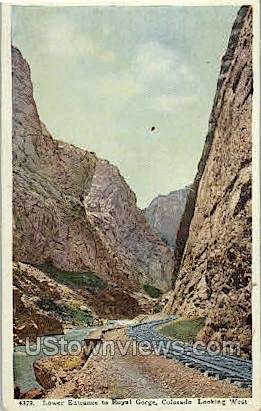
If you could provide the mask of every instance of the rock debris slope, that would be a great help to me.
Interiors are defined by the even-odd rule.
[[[109,284],[96,277],[96,283],[91,276],[92,281],[86,282],[83,287],[77,284],[77,280],[73,282],[73,287],[70,282],[60,281],[59,277],[50,275],[47,270],[45,271],[31,265],[19,262],[13,264],[13,275],[14,291],[13,295],[14,315],[14,339],[15,343],[21,343],[25,342],[25,338],[29,337],[30,341],[34,341],[35,337],[40,335],[63,334],[63,328],[73,326],[80,327],[99,324],[101,318],[123,318],[134,317],[141,312],[149,310],[151,306],[151,302],[143,296],[143,301],[139,300],[126,291],[120,289],[116,289]],[[76,276],[78,273],[71,273]]]
[[[178,233],[176,254],[177,258],[175,272],[177,276],[172,297],[165,311],[176,312],[186,316],[206,316],[205,326],[197,337],[204,340],[234,340],[240,342],[242,353],[249,354],[251,345],[251,112],[253,88],[252,57],[252,7],[245,6],[240,9],[232,30],[227,51],[222,60],[221,69],[209,125],[209,130],[193,187],[192,194],[189,194],[180,229]]]
[[[106,161],[98,159],[95,154],[66,143],[53,139],[39,118],[34,98],[29,66],[18,49],[12,46],[13,88],[13,255],[16,262],[55,267],[61,270],[73,272],[86,271],[95,273],[110,285],[129,293],[139,291],[144,283],[149,283],[165,290],[170,288],[174,260],[173,252],[151,230],[143,215],[142,211],[137,208],[135,196],[117,169]]]

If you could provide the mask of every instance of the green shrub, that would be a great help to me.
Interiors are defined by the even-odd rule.
[[[144,291],[152,298],[158,298],[162,295],[162,291],[159,289],[153,286],[146,284],[144,284],[143,287]]]
[[[74,307],[67,303],[59,303],[52,300],[48,298],[43,298],[36,303],[42,310],[47,311],[52,313],[56,316],[58,316],[64,321],[69,322],[76,325],[88,325],[92,324],[92,313],[88,311],[84,311]]]
[[[79,272],[73,271],[67,271],[61,270],[50,264],[40,264],[42,265],[37,265],[37,269],[38,268],[53,278],[58,282],[73,288],[82,289],[86,289],[91,292],[95,293],[104,289],[107,287],[107,283],[102,279],[94,273],[90,271]]]
[[[69,305],[65,303],[63,304],[61,304],[61,308],[65,310],[71,318],[71,321],[75,323],[76,324],[88,325],[92,324],[92,320],[93,320],[91,312],[87,311],[83,311],[79,309],[72,307]]]
[[[158,331],[165,336],[171,337],[176,340],[190,343],[194,342],[196,337],[198,333],[204,325],[206,319],[202,317],[196,317],[198,318],[186,319],[178,319],[171,322],[165,325],[158,327]]]
[[[164,305],[159,303],[155,305],[153,309],[153,313],[155,314],[161,312],[164,306]]]

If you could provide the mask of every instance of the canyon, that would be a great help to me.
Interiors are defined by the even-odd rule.
[[[206,138],[194,182],[182,189],[158,196],[143,211],[137,207],[136,195],[128,185],[117,167],[93,153],[53,138],[39,118],[34,98],[29,66],[18,49],[12,47],[13,77],[13,295],[14,307],[14,343],[21,346],[29,335],[34,342],[38,335],[64,334],[66,327],[81,327],[85,336],[78,337],[87,344],[91,341],[102,347],[109,341],[130,343],[142,340],[129,329],[147,321],[155,324],[155,319],[171,324],[181,324],[180,336],[168,335],[168,339],[175,339],[190,344],[182,334],[182,323],[200,320],[203,324],[193,337],[193,341],[225,343],[240,343],[240,357],[251,358],[252,222],[252,108],[253,82],[252,59],[252,7],[243,5],[238,12],[221,65]],[[43,388],[33,388],[22,394],[17,386],[17,398],[113,398],[144,398],[181,397],[222,397],[243,398],[251,396],[252,381],[247,385],[232,385],[233,382],[242,383],[242,358],[238,358],[240,378],[237,382],[226,378],[216,371],[222,366],[221,361],[216,365],[201,358],[196,368],[181,356],[157,355],[151,351],[148,355],[128,353],[124,356],[117,348],[113,355],[86,353],[39,357],[33,364],[36,380]],[[159,292],[160,297],[153,298],[144,292],[150,287]],[[161,328],[157,328],[160,343],[167,338]],[[133,319],[131,323],[113,321],[103,324],[104,320]],[[141,324],[145,337],[152,338],[150,328],[146,335],[146,326]],[[94,332],[89,326],[101,326]],[[231,372],[231,364],[228,360],[227,369]]]
[[[233,26],[226,53],[223,57],[206,140],[193,184],[183,189],[159,196],[143,211],[138,208],[135,194],[127,184],[117,167],[93,153],[53,138],[39,117],[34,99],[29,66],[18,49],[12,46],[13,82],[13,234],[15,341],[23,341],[25,333],[40,334],[62,332],[62,325],[72,322],[77,326],[79,317],[89,316],[94,320],[101,318],[133,318],[142,313],[152,312],[155,303],[144,291],[144,286],[152,286],[167,294],[170,290],[164,312],[187,317],[205,317],[205,324],[196,338],[206,341],[240,340],[242,355],[249,356],[251,352],[251,183],[251,123],[253,84],[252,61],[252,7],[242,6]],[[45,316],[53,319],[53,330],[46,326]],[[60,312],[65,303],[69,312],[67,319]],[[27,315],[32,318],[32,323],[24,327]],[[74,308],[78,310],[75,318],[70,317]]]

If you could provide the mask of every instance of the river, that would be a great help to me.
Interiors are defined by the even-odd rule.
[[[64,331],[65,335],[45,336],[40,338],[41,343],[36,346],[36,344],[29,345],[32,352],[30,354],[26,352],[26,347],[22,345],[15,346],[13,358],[14,362],[14,381],[15,385],[19,386],[22,393],[32,388],[41,386],[36,381],[33,367],[33,363],[40,358],[44,357],[48,354],[45,353],[46,346],[45,342],[48,338],[52,337],[52,344],[56,346],[60,355],[61,353],[61,347],[59,342],[63,337],[67,342],[74,341],[82,341],[90,332],[99,328],[100,327],[86,327],[80,328],[68,329]],[[36,354],[33,354],[33,352],[39,347]]]
[[[46,356],[46,343],[51,337],[52,345],[55,345],[57,348],[58,354],[61,354],[61,339],[65,339],[67,343],[74,341],[81,342],[91,331],[96,330],[100,328],[105,328],[103,326],[76,328],[72,329],[68,329],[64,331],[64,335],[46,336],[40,337],[39,339],[41,342],[38,346],[35,344],[30,345],[30,353],[26,352],[26,348],[25,345],[19,345],[14,347],[14,353],[13,357],[14,365],[14,381],[15,385],[19,386],[22,393],[30,389],[36,387],[40,387],[36,380],[33,367],[33,363],[38,359]],[[113,320],[109,323],[117,325],[122,321]],[[62,350],[66,351],[66,347]]]

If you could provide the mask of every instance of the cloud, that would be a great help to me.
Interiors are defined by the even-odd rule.
[[[172,112],[178,108],[182,106],[188,106],[195,104],[196,100],[196,96],[194,95],[181,96],[167,95],[163,95],[165,94],[158,96],[153,100],[152,104],[152,108],[157,111],[165,113],[168,112]]]
[[[148,42],[137,47],[137,51],[134,63],[136,67],[138,72],[148,81],[160,76],[169,74],[175,68],[176,58],[175,54],[173,50],[157,42]]]
[[[76,35],[75,26],[71,23],[70,19],[62,19],[57,18],[57,20],[50,19],[45,26],[44,39],[44,49],[50,54],[61,57],[65,57],[70,58],[74,54],[75,50]]]
[[[77,26],[76,22],[72,19],[61,16],[60,18],[54,19],[49,19],[44,35],[45,48],[49,54],[63,58],[66,60],[72,58],[92,59],[104,64],[113,62],[115,59],[115,54],[106,42],[103,43],[95,31],[91,31],[87,34],[84,30]],[[105,25],[106,26],[100,28],[104,38],[108,36],[110,32],[109,27]]]
[[[173,47],[167,46],[159,42],[150,42],[137,46],[135,54],[132,61],[132,68],[130,72],[135,73],[135,80],[139,85],[140,91],[142,88],[146,98],[147,109],[155,110],[158,112],[169,112],[176,109],[180,105],[187,105],[192,103],[194,98],[190,93],[190,90],[195,90],[197,81],[192,69],[176,51]]]
[[[110,63],[114,61],[116,57],[114,52],[110,50],[106,50],[102,52],[100,49],[99,53],[96,53],[96,57],[100,59],[101,61],[106,62],[110,62]]]
[[[99,29],[93,25],[80,26],[75,19],[69,14],[49,18],[45,20],[45,24],[41,38],[44,33],[44,48],[49,55],[51,59],[59,59],[59,64],[64,61],[65,65],[69,64],[71,73],[78,72],[81,79],[81,87],[87,95],[93,95],[94,100],[105,108],[109,104],[118,102],[123,105],[128,104],[132,101],[135,105],[142,105],[144,109],[160,112],[165,111],[169,112],[179,105],[183,94],[179,91],[180,97],[173,97],[173,93],[186,82],[194,81],[191,69],[178,54],[174,47],[155,40],[143,41],[136,37],[136,44],[126,49],[118,46],[118,34],[106,21],[100,22]]]
[[[118,33],[106,21],[100,22],[99,29],[95,26],[90,24],[82,26],[70,14],[66,15],[59,14],[45,19],[45,24],[40,26],[40,33],[47,58],[51,61],[66,65],[67,70],[70,74],[71,80],[76,72],[79,83],[67,83],[66,87],[73,90],[78,101],[85,101],[87,95],[92,101],[92,105],[102,111],[109,116],[110,110],[117,108],[117,112],[123,113],[128,109],[128,105],[132,105],[132,111],[136,114],[139,110],[161,114],[175,112],[179,106],[191,104],[191,97],[183,95],[185,91],[185,83],[194,81],[193,74],[190,67],[178,53],[173,46],[154,40],[145,41],[135,37],[129,48],[122,47],[122,41],[118,44]]]
[[[114,73],[109,73],[102,77],[99,77],[95,83],[95,90],[98,96],[103,95],[105,98],[120,99],[121,103],[127,101],[131,98],[135,96],[140,95],[144,92],[143,86],[136,81],[135,78],[128,73],[123,72],[112,72]]]
[[[196,77],[193,71],[192,71],[190,66],[186,64],[182,63],[183,64],[180,64],[178,68],[178,72],[179,78],[184,80],[185,81],[189,82],[197,80],[196,79]]]

